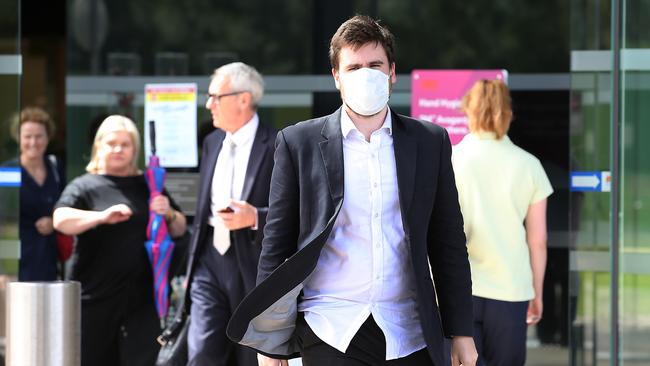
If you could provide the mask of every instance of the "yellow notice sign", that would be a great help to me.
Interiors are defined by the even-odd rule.
[[[152,87],[145,90],[146,102],[196,102],[196,89],[188,88],[156,88]]]
[[[196,167],[198,163],[197,132],[197,85],[193,83],[180,83],[176,84],[145,84],[145,136],[149,136],[149,122],[154,120],[156,131],[156,140],[157,154],[163,167]],[[151,153],[149,139],[145,137],[145,157],[147,162]]]

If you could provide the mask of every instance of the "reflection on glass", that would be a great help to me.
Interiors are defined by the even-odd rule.
[[[628,49],[623,50],[627,53],[627,62],[637,65],[637,70],[623,69],[622,74],[622,137],[621,224],[621,248],[620,303],[619,330],[621,345],[621,353],[620,357],[622,365],[650,365],[650,295],[650,212],[649,208],[650,202],[650,145],[648,141],[650,137],[650,104],[650,65],[643,61],[644,55],[650,54],[650,49]],[[623,26],[631,31],[626,36],[628,43],[649,46],[650,36],[647,32],[638,32],[640,20],[632,13],[628,13]],[[645,1],[626,1],[628,6],[637,11],[650,10]]]
[[[16,70],[17,56],[20,52],[19,0],[0,1],[0,54],[0,90],[2,90],[2,97],[0,101],[0,166],[6,168],[10,160],[16,158],[17,146],[11,135],[9,126],[19,109],[20,103],[20,77]],[[0,281],[4,282],[7,274],[14,276],[17,272],[17,260],[19,253],[18,230],[18,206],[19,194],[18,187],[0,184]],[[0,284],[0,293],[4,287]],[[3,318],[5,313],[0,313]]]

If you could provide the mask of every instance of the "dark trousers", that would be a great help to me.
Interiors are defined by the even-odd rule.
[[[524,365],[526,357],[526,334],[527,330],[526,315],[529,301],[517,302],[512,302],[489,299],[473,296],[474,325],[474,339],[479,357],[477,366],[511,366]]]
[[[415,352],[405,357],[389,361],[385,361],[386,349],[386,341],[382,331],[371,316],[366,320],[353,339],[345,353],[339,351],[321,340],[316,335],[306,322],[300,312],[296,325],[296,335],[301,346],[302,366],[408,366],[434,366],[426,348]]]
[[[160,334],[160,323],[153,302],[153,295],[147,290],[146,295],[148,300],[134,306],[129,303],[130,298],[128,294],[117,294],[109,298],[97,301],[82,301],[81,318],[82,327],[81,332],[81,366],[150,366],[154,364],[160,347],[155,338]]]
[[[241,274],[241,270],[237,264],[234,243],[222,257],[212,244],[212,230],[208,230],[206,242],[203,250],[200,254],[192,280],[190,291],[191,301],[191,320],[188,335],[188,351],[189,365],[204,366],[257,366],[257,354],[252,350],[239,345],[229,340],[226,335],[226,328],[232,313],[246,294]]]

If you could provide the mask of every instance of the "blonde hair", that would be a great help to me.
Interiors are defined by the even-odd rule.
[[[505,83],[501,80],[478,80],[462,99],[461,108],[468,117],[469,121],[469,128],[470,132],[476,132],[483,131],[496,133],[496,137],[499,139],[506,135],[512,119],[512,114],[511,99],[509,91]]]
[[[97,174],[99,171],[103,162],[101,162],[97,153],[101,147],[103,138],[109,133],[118,132],[127,132],[131,137],[132,142],[134,146],[134,154],[131,162],[132,168],[132,173],[136,173],[139,171],[137,164],[140,147],[140,135],[136,126],[132,120],[127,117],[120,115],[112,115],[103,120],[103,121],[96,132],[93,143],[90,161],[86,167],[86,171],[89,173]]]
[[[48,139],[52,139],[55,132],[55,125],[50,116],[46,111],[39,107],[25,107],[20,113],[20,115],[15,117],[12,121],[10,127],[10,132],[13,138],[18,142],[20,141],[20,130],[23,124],[27,122],[33,122],[41,125],[45,128],[46,134]]]

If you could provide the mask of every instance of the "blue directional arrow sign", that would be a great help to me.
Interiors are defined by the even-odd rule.
[[[591,171],[587,172],[571,172],[570,179],[570,187],[571,191],[576,191],[609,192],[611,189],[611,173],[608,171]]]

